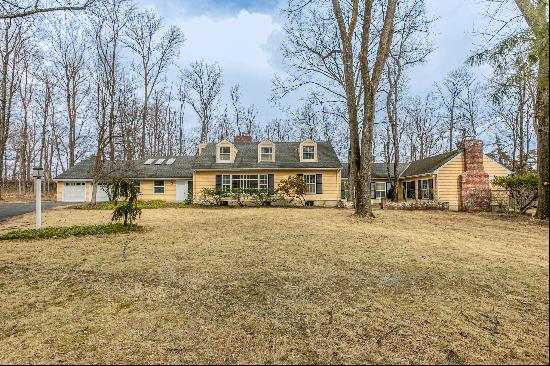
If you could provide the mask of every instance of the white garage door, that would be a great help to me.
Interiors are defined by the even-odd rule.
[[[97,202],[104,202],[109,200],[108,197],[107,192],[106,190],[108,189],[107,186],[99,185],[97,186],[96,201]]]
[[[85,182],[65,182],[63,188],[63,202],[85,202]]]

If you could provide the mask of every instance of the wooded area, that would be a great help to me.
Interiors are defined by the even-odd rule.
[[[200,59],[178,69],[180,54],[185,51],[185,36],[180,28],[167,24],[155,11],[139,9],[132,0],[32,1],[14,2],[0,1],[1,42],[0,87],[0,194],[10,187],[22,195],[30,188],[32,166],[41,164],[45,169],[45,188],[57,174],[85,158],[96,155],[95,172],[100,172],[103,161],[161,155],[195,155],[198,143],[247,134],[258,140],[268,138],[277,141],[311,139],[331,141],[343,161],[348,161],[357,214],[370,215],[370,166],[374,159],[386,162],[388,171],[395,175],[398,164],[453,149],[466,138],[483,138],[495,159],[517,174],[536,173],[540,176],[538,217],[548,217],[548,8],[545,0],[488,1],[488,17],[499,18],[498,7],[509,6],[517,13],[512,19],[499,19],[501,26],[479,37],[488,40],[458,68],[450,72],[443,80],[433,80],[433,90],[425,95],[411,95],[409,77],[417,64],[426,63],[434,49],[432,23],[423,0],[353,0],[348,2],[320,0],[290,0],[282,12],[284,39],[279,51],[285,72],[273,77],[272,103],[286,112],[286,117],[260,121],[255,105],[243,105],[240,85],[225,85],[221,66]],[[474,72],[477,65],[489,66],[493,75],[483,80]],[[167,77],[170,72],[177,73],[178,77]],[[223,98],[227,87],[229,98]]]

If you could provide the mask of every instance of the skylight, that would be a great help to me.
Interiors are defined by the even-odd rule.
[[[160,165],[166,160],[163,158],[159,159],[155,162],[155,165]]]
[[[166,161],[166,165],[171,165],[175,162],[175,158],[171,158]]]
[[[154,159],[147,159],[144,163],[145,165],[149,165],[153,163],[154,161]]]

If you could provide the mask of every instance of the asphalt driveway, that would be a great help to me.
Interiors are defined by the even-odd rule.
[[[35,211],[35,202],[29,202],[27,203],[6,203],[0,204],[0,221],[3,221],[12,217],[23,214]],[[42,210],[65,205],[68,205],[68,203],[52,202],[42,202]]]

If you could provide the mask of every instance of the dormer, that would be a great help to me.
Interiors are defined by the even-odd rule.
[[[207,144],[205,143],[200,143],[199,145],[199,149],[198,154],[199,156],[203,154],[202,153],[205,151]]]
[[[216,163],[234,163],[235,158],[238,151],[234,144],[226,140],[223,140],[216,145]]]
[[[300,143],[299,148],[299,154],[300,162],[317,162],[318,160],[317,147],[317,143],[310,139],[308,139]]]
[[[258,162],[275,162],[275,144],[269,140],[267,139],[258,144]]]

